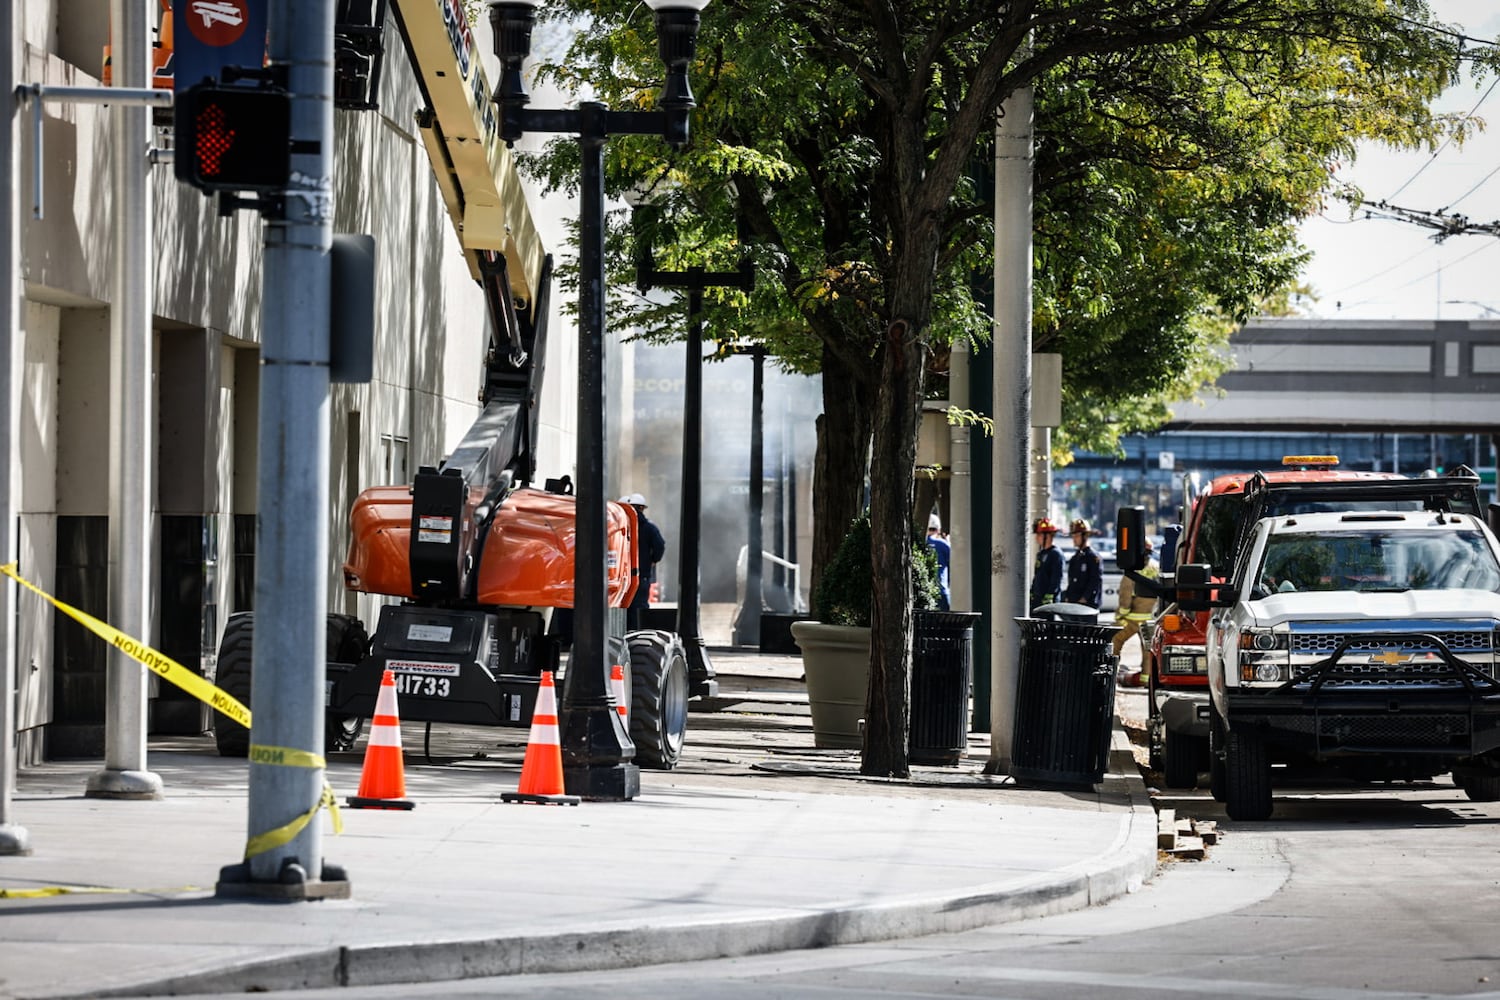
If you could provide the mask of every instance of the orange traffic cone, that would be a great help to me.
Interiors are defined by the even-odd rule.
[[[405,799],[403,756],[393,670],[386,669],[383,674],[371,727],[358,795],[348,798],[347,805],[352,808],[373,808],[407,810],[414,808],[414,803]]]
[[[614,664],[611,669],[611,685],[612,693],[616,703],[616,710],[621,722],[628,728],[629,707],[626,696],[623,666],[619,664]]]
[[[560,738],[555,690],[552,671],[542,671],[528,741],[517,791],[501,793],[501,801],[551,804],[579,804],[581,798],[564,794]]]

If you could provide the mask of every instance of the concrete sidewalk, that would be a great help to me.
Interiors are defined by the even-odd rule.
[[[91,887],[108,890],[0,900],[0,995],[11,997],[117,996],[378,984],[645,965],[893,938],[956,930],[1087,906],[1135,889],[1156,869],[1156,817],[1120,730],[1110,772],[1094,790],[1038,790],[982,774],[989,739],[975,736],[967,758],[954,767],[914,767],[910,781],[864,779],[855,752],[814,750],[798,658],[711,651],[722,687],[713,713],[693,713],[684,758],[676,772],[643,771],[639,799],[561,808],[502,804],[498,794],[517,785],[525,731],[404,725],[409,812],[343,810],[344,834],[323,836],[325,859],[348,869],[351,899],[295,903],[221,901],[212,894],[220,867],[239,861],[247,834],[246,763],[217,758],[208,737],[152,741],[149,766],[166,785],[163,802],[119,802],[82,797],[96,761],[54,763],[20,773],[14,812],[34,846],[31,856],[0,858],[0,888]],[[364,745],[329,761],[328,776],[341,800],[358,786]]]

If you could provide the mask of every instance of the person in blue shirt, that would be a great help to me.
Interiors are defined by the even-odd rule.
[[[1045,517],[1034,521],[1033,530],[1037,543],[1037,552],[1034,563],[1030,592],[1030,606],[1033,612],[1041,606],[1058,602],[1062,591],[1064,565],[1062,555],[1053,545],[1057,529],[1050,519]]]
[[[1097,552],[1090,547],[1088,541],[1093,533],[1088,521],[1080,518],[1071,521],[1070,530],[1075,550],[1068,563],[1068,582],[1064,597],[1065,601],[1084,605],[1097,609],[1100,605],[1102,593],[1102,562]]]
[[[938,583],[940,592],[939,610],[947,611],[951,609],[951,597],[949,581],[949,575],[951,555],[951,544],[942,532],[941,521],[937,513],[930,514],[926,540],[927,544],[935,553],[938,566]]]

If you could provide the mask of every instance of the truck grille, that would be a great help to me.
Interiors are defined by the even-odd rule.
[[[1348,639],[1348,644],[1335,667],[1324,675],[1323,689],[1415,688],[1463,689],[1465,681],[1440,658],[1437,645],[1409,634],[1384,637],[1378,632],[1341,633],[1337,632],[1294,632],[1289,637],[1294,672],[1304,670],[1325,660]],[[1496,658],[1492,630],[1485,628],[1424,633],[1440,639],[1454,655],[1490,678],[1496,678]],[[1401,657],[1410,657],[1406,662],[1392,662]]]
[[[1330,655],[1346,638],[1346,634],[1332,633],[1299,633],[1290,635],[1292,654],[1309,654]],[[1491,652],[1491,631],[1468,630],[1432,633],[1455,653],[1468,651]],[[1421,652],[1432,649],[1430,644],[1411,641],[1386,642],[1372,636],[1352,640],[1347,651],[1351,653],[1368,651],[1373,652],[1396,650],[1407,652]]]

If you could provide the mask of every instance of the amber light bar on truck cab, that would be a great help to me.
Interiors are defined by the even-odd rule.
[[[1317,469],[1331,469],[1337,467],[1340,463],[1339,457],[1335,455],[1288,455],[1283,457],[1281,463],[1284,468],[1296,468],[1304,470]]]

